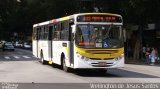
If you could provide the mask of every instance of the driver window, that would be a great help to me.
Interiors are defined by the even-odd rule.
[[[98,28],[92,28],[94,29],[93,32],[91,39],[94,40],[97,38],[99,33],[98,32]]]
[[[79,44],[79,42],[83,42],[83,38],[81,29],[78,27],[77,28],[76,34],[76,38]]]

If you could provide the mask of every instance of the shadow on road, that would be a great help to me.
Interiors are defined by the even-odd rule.
[[[107,73],[104,72],[104,73],[101,72],[100,74],[99,71],[95,70],[87,69],[70,69],[70,71],[65,73],[71,73],[79,76],[86,77],[117,77],[119,76]],[[63,71],[61,66],[59,65],[54,64],[50,66],[52,66],[52,67],[57,69]]]
[[[109,69],[109,71],[108,72],[112,74],[115,74],[121,77],[130,78],[160,78],[159,76],[152,75],[152,73],[144,74],[146,73],[141,73],[129,70],[119,69]]]
[[[86,77],[111,77],[109,78],[114,77],[118,77],[120,76],[113,74],[107,72],[109,71],[103,72],[96,70],[92,70],[86,69],[82,70],[78,69],[79,70],[74,70],[74,72],[73,73],[79,76]]]
[[[96,70],[82,69],[84,70],[80,69],[73,69],[75,70],[71,69],[70,73],[74,74],[78,76],[85,77],[101,77],[112,78],[116,78],[114,77],[119,78],[160,78],[159,76],[155,76],[150,74],[145,74],[132,71],[125,70],[121,69],[115,69],[117,68],[113,69],[108,69],[106,73],[103,72],[103,73]],[[52,67],[63,71],[61,67],[62,66],[57,65],[53,64],[55,65],[52,65]]]
[[[113,78],[118,77],[133,78],[160,78],[160,77],[146,74],[136,72],[130,71],[119,69],[107,69],[109,70],[105,73],[99,73],[98,71],[92,70],[79,70],[81,71],[77,70],[75,71],[77,72],[72,72],[75,74],[79,76],[86,77],[105,77],[110,78],[115,77]]]

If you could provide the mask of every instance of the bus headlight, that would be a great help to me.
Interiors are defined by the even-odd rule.
[[[124,56],[124,54],[120,54],[122,55],[114,59],[117,61],[123,58]]]
[[[77,53],[77,57],[85,61],[86,61],[90,60],[77,52],[76,55]]]
[[[116,59],[115,57],[115,61],[118,61],[119,60],[118,56]]]

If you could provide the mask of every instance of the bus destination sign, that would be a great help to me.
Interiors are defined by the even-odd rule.
[[[114,22],[121,23],[122,22],[122,18],[118,16],[108,15],[81,15],[83,16],[78,16],[77,18],[77,22]]]

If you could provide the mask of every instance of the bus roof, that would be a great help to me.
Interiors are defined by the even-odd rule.
[[[97,15],[109,15],[118,16],[122,16],[118,14],[106,13],[80,13],[78,14],[73,14],[76,15],[88,15],[92,14]]]
[[[35,27],[45,25],[52,23],[63,21],[68,20],[80,15],[93,15],[91,14],[98,15],[110,15],[115,16],[122,17],[122,16],[118,14],[106,13],[77,13],[79,14],[74,14],[69,16],[61,17],[63,18],[54,19],[47,21],[41,23],[35,24],[32,26]]]

